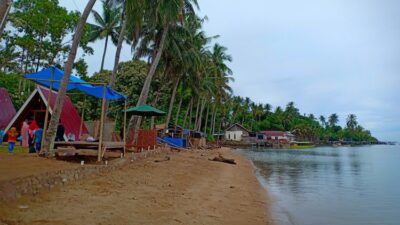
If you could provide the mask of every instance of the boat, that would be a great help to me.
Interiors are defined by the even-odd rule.
[[[315,146],[312,142],[308,142],[304,141],[305,142],[291,142],[290,144],[290,148],[293,149],[299,149],[314,148]]]

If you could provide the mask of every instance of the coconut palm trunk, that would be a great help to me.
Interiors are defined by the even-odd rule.
[[[197,131],[201,131],[202,119],[202,117],[205,105],[205,99],[202,99],[200,109],[198,121],[197,126]]]
[[[183,97],[181,97],[179,102],[178,105],[178,106],[175,119],[174,123],[178,125],[179,123],[179,117],[182,105],[183,99]]]
[[[121,29],[119,35],[118,42],[117,46],[114,60],[114,64],[112,72],[109,83],[112,89],[113,88],[114,88],[115,83],[117,74],[120,57],[122,46],[124,39],[124,35],[126,31],[127,23],[125,16],[124,17],[125,9],[123,12],[122,24]],[[106,112],[108,112],[109,105],[109,101],[107,101],[106,104]]]
[[[190,109],[192,104],[192,100],[194,99],[191,99],[188,105],[184,118],[183,122],[182,127],[185,128],[186,123],[188,115],[189,115]],[[189,128],[190,130],[190,127]]]
[[[159,92],[161,91],[157,91],[154,99],[152,103],[153,106],[156,107],[157,107],[157,104],[161,93]],[[155,121],[155,117],[153,116],[151,117],[151,121],[150,125],[151,129],[154,127]]]
[[[122,46],[124,39],[124,35],[126,31],[127,23],[126,19],[124,17],[121,29],[119,35],[117,47],[115,55],[114,64],[112,72],[110,79],[110,86],[113,87],[115,87],[114,86],[116,79],[120,57]]]
[[[170,101],[169,108],[166,120],[166,126],[168,126],[168,124],[169,124],[172,113],[174,103],[176,95],[177,90],[179,83],[180,79],[179,76],[175,82],[171,97]]]
[[[1,37],[5,27],[7,20],[8,15],[12,5],[12,1],[10,0],[0,0],[0,37]]]
[[[208,134],[207,129],[209,114],[210,108],[208,104],[207,106],[207,111],[205,120],[204,131],[207,135]]]
[[[197,99],[196,113],[195,116],[194,130],[197,130],[198,117],[199,113],[200,103],[201,102],[200,99],[201,98]]]
[[[65,65],[64,70],[64,75],[61,81],[60,86],[53,111],[53,113],[49,125],[46,136],[45,143],[42,145],[52,154],[54,150],[54,143],[56,131],[58,124],[61,112],[66,94],[67,87],[71,73],[73,64],[76,56],[77,52],[87,19],[94,4],[95,4],[96,0],[89,0],[83,12],[78,24],[75,32],[73,41],[70,52],[69,51],[68,59]]]
[[[107,36],[105,40],[105,44],[102,58],[100,72],[102,71],[104,67],[104,63],[107,49],[109,36]]]
[[[212,134],[216,133],[215,132],[215,128],[216,118],[217,110],[216,112],[217,105],[215,105],[214,108],[214,110],[212,122]]]
[[[159,63],[161,58],[169,28],[168,24],[167,24],[165,25],[164,25],[160,42],[156,52],[155,57],[152,62],[147,76],[137,103],[137,106],[139,106],[146,103],[150,89],[150,85]],[[139,130],[141,122],[141,117],[132,116],[129,123],[128,132],[133,126],[135,130]],[[138,132],[135,132],[134,141],[135,143],[137,139]]]
[[[191,129],[192,120],[192,116],[193,108],[194,100],[192,98],[192,101],[190,105],[189,118],[188,117],[189,122],[188,127],[190,131]]]

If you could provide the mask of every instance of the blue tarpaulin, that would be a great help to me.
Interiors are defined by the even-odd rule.
[[[37,83],[43,86],[48,87],[51,85],[54,90],[59,90],[60,86],[60,81],[62,80],[64,73],[63,71],[55,67],[50,67],[36,73],[26,74],[24,77]],[[79,78],[78,76],[71,74],[67,87],[67,91],[74,90],[79,90],[95,97],[99,98],[103,98],[103,86],[94,86]],[[107,85],[106,90],[105,98],[108,100],[113,100],[126,99],[127,97],[113,90]],[[49,82],[52,80],[54,82]]]
[[[168,137],[164,137],[163,139],[167,144],[171,144],[170,143],[176,146],[184,148],[187,146],[186,141],[186,139],[176,138]]]

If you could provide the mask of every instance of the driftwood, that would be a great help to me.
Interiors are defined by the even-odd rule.
[[[159,159],[155,160],[153,161],[157,163],[160,162],[168,161],[171,159],[169,158],[171,157],[167,156],[163,159],[162,159],[157,160]]]
[[[214,159],[208,159],[211,161],[224,162],[222,163],[235,164],[236,166],[236,163],[234,159],[230,159],[224,158],[220,153],[219,155],[213,158]]]

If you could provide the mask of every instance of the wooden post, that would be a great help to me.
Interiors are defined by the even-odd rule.
[[[106,98],[106,84],[104,84],[103,87],[102,105],[101,117],[100,126],[100,135],[99,139],[98,156],[98,160],[96,161],[100,162],[102,160],[101,153],[102,146],[103,142],[103,134],[105,114]]]
[[[124,147],[123,145],[124,157],[126,153],[126,127],[127,111],[126,113],[127,109],[127,99],[125,99],[124,112],[123,127],[123,137]]]
[[[79,139],[81,142],[81,139],[83,127],[85,111],[86,96],[85,96],[82,109],[81,120],[80,128],[79,133]]]
[[[51,80],[50,81],[49,92],[47,100],[46,112],[45,117],[45,121],[44,121],[42,137],[41,144],[41,149],[39,153],[40,154],[41,154],[45,151],[44,146],[46,146],[45,144],[45,140],[48,123],[49,111],[50,104],[52,91],[52,85],[54,77],[54,66],[52,66]]]

